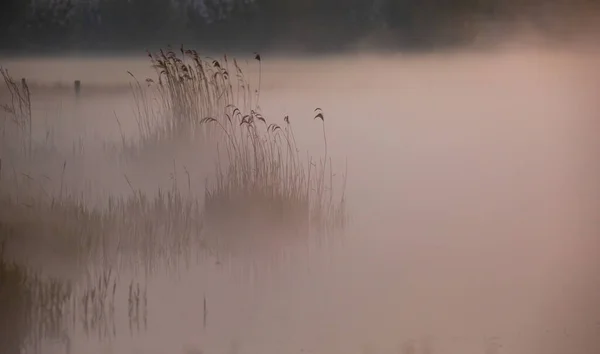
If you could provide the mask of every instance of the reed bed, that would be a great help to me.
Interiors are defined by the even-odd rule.
[[[215,245],[212,236],[221,244],[240,238],[247,242],[261,242],[244,236],[263,234],[263,238],[282,238],[291,229],[295,235],[345,227],[345,182],[334,191],[332,160],[328,155],[324,112],[315,109],[314,121],[323,129],[324,155],[316,159],[300,151],[289,116],[278,123],[269,122],[260,112],[260,55],[255,56],[259,66],[258,90],[253,91],[236,60],[203,58],[195,51],[181,48],[179,56],[170,50],[148,55],[157,75],[142,82],[135,79],[131,86],[139,133],[139,140],[128,140],[123,136],[122,146],[115,152],[134,162],[142,154],[150,155],[178,144],[185,144],[185,149],[198,149],[198,156],[218,156],[214,171],[205,184],[204,200],[181,192],[175,182],[170,189],[160,189],[153,195],[142,192],[124,175],[131,192],[127,195],[106,195],[106,205],[93,207],[80,191],[71,191],[65,180],[66,160],[59,169],[60,179],[52,190],[46,188],[43,170],[36,176],[19,170],[19,160],[36,165],[35,143],[32,138],[31,94],[26,82],[17,83],[4,68],[0,72],[10,94],[7,101],[2,103],[2,149],[0,153],[0,242],[3,246],[0,261],[0,295],[11,307],[0,306],[7,318],[17,319],[23,323],[15,325],[14,349],[29,344],[31,337],[64,336],[65,326],[78,324],[88,332],[108,337],[115,330],[112,321],[119,272],[125,269],[150,275],[163,270],[176,270]],[[78,269],[97,269],[84,283],[75,285],[39,275],[29,263],[32,254],[24,252],[19,260],[19,250],[42,250]],[[132,279],[127,302],[131,330],[146,325],[147,294],[144,287]],[[51,149],[45,149],[53,158],[41,158],[55,165],[57,152]],[[85,159],[86,151],[81,147],[73,154]]]
[[[318,159],[300,152],[289,116],[279,124],[270,122],[259,112],[261,57],[257,53],[255,58],[259,65],[258,90],[253,90],[236,59],[230,60],[225,56],[221,60],[201,57],[197,51],[181,47],[178,54],[172,50],[160,50],[157,54],[147,53],[156,76],[145,80],[143,84],[135,78],[131,86],[139,134],[137,142],[122,138],[121,154],[136,159],[143,153],[155,156],[160,151],[178,144],[186,144],[185,148],[198,149],[199,157],[217,156],[216,172],[206,185],[203,207],[207,223],[232,225],[231,221],[242,221],[260,228],[264,226],[291,226],[300,230],[317,230],[343,228],[346,221],[345,198],[345,177],[339,189],[334,191],[332,160],[328,157],[324,113],[318,108],[314,117],[322,126],[325,153]],[[12,103],[4,108],[21,131],[31,131],[31,98],[25,82],[20,88],[6,71],[2,71],[6,84],[13,93]],[[136,193],[135,203],[148,203],[148,198]],[[31,150],[31,135],[20,142]],[[69,201],[75,209],[85,207],[77,201]],[[175,194],[160,194],[158,198],[177,198]]]
[[[218,163],[215,181],[207,187],[205,195],[205,205],[207,216],[231,221],[230,216],[241,215],[243,219],[250,217],[261,224],[273,226],[282,225],[290,225],[308,230],[343,227],[345,222],[345,205],[344,184],[340,191],[340,201],[334,201],[332,161],[328,159],[323,113],[317,108],[315,119],[319,119],[323,127],[325,146],[325,156],[316,162],[310,155],[305,161],[301,156],[289,117],[284,117],[282,125],[270,123],[258,112],[252,110],[245,116],[237,107],[229,106],[225,120],[219,121],[215,118],[205,118],[202,122],[216,124],[225,134],[223,161]]]
[[[121,266],[127,264],[152,272],[166,265],[172,269],[182,258],[187,264],[192,259],[190,244],[205,248],[214,246],[210,241],[216,238],[218,244],[223,245],[238,238],[250,243],[261,240],[244,236],[251,234],[266,238],[300,235],[343,229],[346,222],[345,175],[339,187],[335,185],[332,160],[328,155],[324,112],[318,108],[310,119],[321,126],[325,151],[318,159],[302,152],[294,134],[292,119],[288,117],[277,123],[268,121],[260,112],[261,56],[256,54],[255,59],[259,66],[258,89],[253,90],[236,59],[202,58],[196,51],[181,47],[178,54],[169,50],[147,55],[157,75],[142,82],[135,79],[131,87],[140,137],[137,141],[124,138],[117,154],[138,158],[140,153],[152,155],[156,152],[183,143],[187,149],[198,149],[199,157],[216,156],[215,173],[207,178],[203,200],[181,193],[175,184],[170,190],[160,190],[154,195],[148,195],[136,189],[124,175],[131,188],[130,196],[106,196],[107,202],[105,207],[92,207],[80,191],[71,194],[64,182],[66,160],[63,165],[58,187],[52,192],[44,188],[43,177],[36,178],[15,169],[14,162],[33,157],[31,98],[26,82],[19,84],[3,68],[1,73],[10,94],[10,101],[3,106],[5,117],[4,129],[9,125],[20,132],[9,139],[3,137],[3,146],[17,147],[15,156],[11,156],[12,172],[2,165],[4,153],[0,156],[0,221],[4,239],[20,242],[25,246],[42,245],[75,264],[107,262]],[[82,148],[77,151],[77,158],[85,158],[86,153]]]
[[[71,192],[65,180],[67,161],[61,162],[61,168],[52,168],[59,173],[53,181],[49,176],[47,166],[39,166],[30,134],[32,122],[31,97],[26,83],[18,84],[5,69],[0,69],[5,85],[11,94],[7,103],[3,103],[4,133],[1,138],[3,148],[0,152],[0,242],[7,241],[10,249],[41,249],[76,267],[98,264],[140,269],[147,273],[180,266],[183,260],[188,266],[193,256],[192,251],[200,248],[200,237],[203,223],[201,203],[192,196],[180,192],[175,182],[170,189],[158,191],[150,195],[141,192],[124,176],[131,189],[131,195],[107,195],[103,206],[92,206],[81,191]],[[43,157],[44,162],[57,163],[57,153],[49,149],[50,157]],[[37,173],[25,172],[22,168],[25,163],[39,167]],[[86,154],[82,148],[74,152],[75,158],[85,158]],[[9,134],[8,128],[17,130],[20,134]]]
[[[255,228],[257,232],[281,227],[305,232],[313,230],[336,229],[343,228],[346,222],[345,175],[338,191],[334,191],[334,184],[332,162],[328,155],[324,112],[316,108],[314,117],[322,126],[324,145],[324,155],[317,159],[300,153],[290,119],[287,115],[280,124],[269,122],[260,112],[259,100],[262,62],[259,54],[254,55],[259,67],[258,89],[253,91],[236,59],[230,60],[225,56],[220,60],[209,58],[203,60],[195,50],[187,50],[182,47],[179,55],[170,50],[148,55],[152,65],[156,70],[156,77],[146,79],[146,84],[158,94],[149,98],[147,91],[138,80],[132,87],[143,145],[158,146],[160,141],[179,141],[183,138],[201,139],[217,156],[216,173],[206,186],[204,205],[207,224],[226,226],[238,225],[243,231]],[[237,234],[236,230],[226,229],[218,232],[222,234]]]
[[[77,267],[93,264],[102,265],[108,264],[128,268],[134,267],[147,273],[160,269],[178,267],[180,259],[189,263],[193,255],[191,251],[200,247],[203,221],[201,206],[197,200],[183,195],[177,190],[159,191],[152,199],[135,189],[130,196],[109,197],[106,207],[90,207],[84,198],[61,191],[62,196],[51,196],[36,190],[35,181],[23,177],[17,182],[7,178],[0,182],[0,241],[5,240],[16,249],[41,249]],[[15,189],[16,184],[21,188]]]
[[[223,107],[236,103],[249,107],[252,101],[251,89],[234,58],[234,64],[238,71],[236,85],[230,77],[229,64],[226,56],[223,63],[214,59],[201,57],[197,51],[181,47],[178,54],[170,49],[153,54],[148,52],[150,63],[156,74],[155,78],[146,78],[142,84],[133,73],[129,72],[133,80],[131,87],[134,105],[134,110],[140,136],[137,141],[129,143],[122,141],[126,154],[135,156],[145,150],[156,148],[163,149],[175,143],[179,144],[192,141],[201,142],[211,138],[210,129],[200,124],[203,117],[223,115]]]

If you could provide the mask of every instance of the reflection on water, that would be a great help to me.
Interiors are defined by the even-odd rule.
[[[0,310],[2,321],[0,342],[3,346],[3,350],[8,353],[21,353],[21,348],[28,352],[40,352],[45,339],[62,341],[67,333],[68,324],[67,311],[72,293],[72,289],[70,285],[54,279],[44,279],[30,272],[23,267],[6,261],[2,258],[0,262],[0,296],[1,302]]]
[[[146,288],[137,281],[131,280],[128,287],[121,280],[117,286],[118,279],[110,270],[96,276],[91,276],[82,281],[75,283],[62,279],[41,276],[27,268],[6,260],[3,257],[0,261],[0,310],[2,321],[0,339],[5,353],[47,353],[48,349],[58,345],[67,353],[71,353],[71,336],[82,331],[86,338],[109,341],[117,336],[117,330],[115,316],[116,309],[128,308],[127,317],[130,336],[147,329],[147,315],[148,301]]]
[[[36,142],[52,141],[57,150],[29,161],[7,162],[4,154],[0,173],[2,192],[14,198],[3,201],[2,229],[7,238],[5,255],[0,266],[0,342],[7,353],[33,352],[52,353],[253,353],[257,352],[324,353],[597,353],[592,344],[599,333],[595,311],[573,300],[583,288],[591,299],[600,292],[589,280],[596,250],[595,198],[597,130],[596,74],[591,54],[530,52],[441,56],[338,59],[263,62],[261,104],[266,117],[290,117],[301,150],[323,151],[321,125],[315,130],[314,107],[325,111],[328,149],[337,179],[348,162],[348,199],[353,221],[342,237],[323,238],[283,237],[273,229],[259,231],[241,221],[223,225],[235,246],[213,240],[207,248],[202,200],[208,177],[214,172],[214,157],[195,145],[178,144],[149,152],[137,161],[114,160],[107,151],[119,155],[123,137],[136,136],[137,127],[129,94],[86,91],[86,83],[128,82],[126,69],[142,77],[150,74],[144,61],[78,63],[76,76],[84,82],[78,102],[66,91],[50,96],[40,92],[33,102]],[[36,63],[53,66],[37,79],[41,82],[72,81],[66,63]],[[71,208],[45,196],[65,194],[68,189],[85,208]],[[14,67],[18,78],[27,66],[25,61]],[[12,173],[13,164],[24,172]],[[108,75],[97,75],[100,66]],[[21,192],[5,187],[18,185]]]

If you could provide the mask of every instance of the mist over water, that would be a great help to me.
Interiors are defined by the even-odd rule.
[[[324,150],[322,126],[313,119],[315,107],[323,108],[327,143],[337,186],[347,168],[347,194],[351,223],[342,236],[323,243],[317,240],[288,244],[285,252],[276,240],[260,252],[229,258],[216,254],[192,256],[188,265],[176,270],[161,269],[153,276],[123,271],[121,279],[144,279],[143,291],[147,294],[147,324],[139,331],[128,328],[126,299],[115,310],[115,332],[110,340],[89,338],[80,328],[65,333],[70,345],[47,343],[42,352],[62,354],[67,346],[71,353],[298,353],[410,353],[410,339],[423,354],[429,342],[433,353],[597,353],[600,315],[594,305],[600,291],[594,269],[598,252],[597,199],[599,122],[598,91],[600,80],[597,53],[571,50],[520,48],[487,52],[462,52],[407,56],[363,55],[299,60],[263,57],[259,104],[265,117],[275,121],[289,115],[300,148],[318,154]],[[181,191],[202,196],[206,182],[214,171],[214,157],[181,147],[154,152],[139,163],[117,166],[102,157],[107,146],[137,134],[127,71],[142,80],[152,73],[146,58],[114,58],[93,59],[67,57],[54,59],[37,58],[1,61],[15,78],[26,77],[32,89],[35,140],[52,139],[65,157],[80,146],[85,153],[82,161],[51,166],[25,166],[36,175],[51,174],[56,182],[63,178],[67,187],[101,204],[107,194],[131,194],[125,175],[135,187],[153,194],[159,186],[168,190],[175,178]],[[78,279],[82,277],[49,248],[33,247],[21,250],[20,261],[30,261],[57,276]],[[248,76],[256,88],[258,64],[248,60]],[[70,87],[73,80],[82,80],[82,95],[76,99]],[[67,88],[42,88],[63,81]],[[494,350],[493,340],[503,347]]]

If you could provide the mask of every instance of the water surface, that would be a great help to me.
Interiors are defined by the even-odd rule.
[[[347,194],[353,222],[342,240],[328,247],[294,246],[295,255],[268,267],[252,256],[224,262],[210,255],[182,270],[146,277],[130,274],[121,277],[142,282],[148,297],[147,327],[131,333],[127,321],[127,288],[129,280],[124,280],[112,339],[92,340],[79,329],[67,331],[71,353],[171,353],[175,352],[306,353],[398,352],[408,340],[430,338],[435,353],[486,353],[487,338],[498,337],[502,353],[592,353],[599,349],[590,346],[600,333],[594,305],[600,289],[592,272],[597,254],[597,202],[599,109],[597,101],[600,73],[593,64],[599,57],[593,53],[521,49],[488,53],[456,53],[419,56],[362,56],[299,60],[263,58],[260,101],[261,110],[273,121],[290,115],[300,146],[319,154],[324,150],[321,127],[313,118],[315,107],[323,108],[329,153],[338,179],[347,166]],[[52,126],[58,145],[68,152],[77,141],[84,142],[88,156],[101,153],[103,143],[136,134],[130,94],[119,89],[131,82],[127,70],[142,78],[152,74],[145,57],[135,58],[5,60],[2,64],[14,75],[41,84],[82,80],[82,96],[76,99],[70,90],[39,89],[33,100],[37,134],[42,140]],[[148,190],[169,184],[174,167],[183,181],[183,165],[193,174],[193,189],[201,194],[208,164],[189,152],[174,150],[158,161],[125,170],[136,185]],[[130,193],[121,170],[88,157],[72,176],[73,189],[86,183],[100,198],[105,193]],[[254,87],[258,87],[258,63],[250,60],[246,65]],[[59,345],[47,351],[61,353],[65,346]],[[110,87],[91,93],[86,87]],[[204,300],[209,314],[204,319]]]

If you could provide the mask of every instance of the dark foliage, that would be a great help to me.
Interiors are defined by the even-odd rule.
[[[393,41],[385,46],[416,47],[424,45],[459,44],[469,40],[472,34],[462,25],[470,19],[507,21],[516,16],[541,16],[551,7],[555,16],[562,17],[566,9],[587,9],[596,2],[589,0],[398,0],[84,0],[2,0],[0,4],[0,50],[126,49],[137,50],[154,45],[183,43],[196,44],[202,48],[222,50],[249,49],[262,50],[274,41],[278,43],[298,44],[305,50],[338,50],[370,33],[385,31]]]

